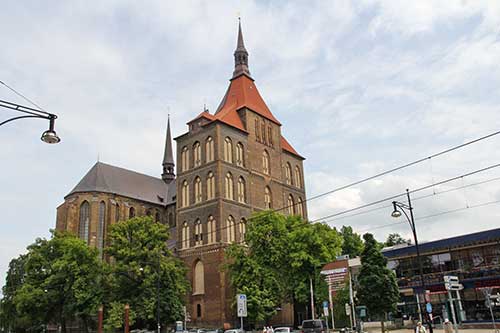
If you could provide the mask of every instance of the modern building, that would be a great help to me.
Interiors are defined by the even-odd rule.
[[[249,71],[248,59],[240,24],[234,59],[234,70],[226,93],[213,115],[206,110],[187,123],[189,131],[175,138],[177,150],[177,160],[175,164],[169,122],[167,128],[162,176],[157,178],[98,162],[92,168],[66,197],[63,204],[58,207],[56,229],[75,232],[90,245],[103,249],[106,233],[110,225],[132,216],[149,215],[170,226],[172,237],[170,245],[185,263],[188,269],[188,278],[192,284],[192,294],[187,296],[189,311],[194,325],[221,327],[225,322],[233,326],[237,321],[235,311],[231,305],[235,295],[229,284],[227,273],[222,270],[225,249],[230,243],[243,242],[248,218],[256,211],[285,207],[284,213],[307,217],[303,168],[303,158],[282,135],[281,124],[268,107],[261,96]],[[289,305],[283,307],[275,321],[284,324],[293,325],[293,308]]]
[[[445,288],[443,277],[447,275],[456,276],[465,288],[452,296],[459,299],[454,304],[457,319],[464,323],[473,322],[491,322],[490,310],[485,306],[485,292],[491,292],[495,294],[500,291],[500,228],[465,235],[427,242],[419,244],[426,287],[432,308],[432,312],[435,319],[438,323],[445,318],[452,320],[447,290]],[[419,302],[421,311],[425,311],[423,299],[417,300],[416,295],[422,292],[415,245],[404,245],[384,249],[383,254],[388,258],[388,267],[394,270],[396,274],[401,295],[401,299],[398,307],[404,315],[414,318],[419,318]],[[500,319],[500,306],[493,309],[497,320]]]

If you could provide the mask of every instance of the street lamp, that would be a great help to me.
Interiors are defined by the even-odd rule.
[[[156,269],[157,277],[157,326],[157,333],[161,333],[160,314],[160,255],[158,255],[158,262],[156,263],[157,267]],[[140,266],[139,270],[144,273],[144,268]],[[148,264],[154,264],[151,262],[144,262]]]
[[[411,227],[415,244],[416,251],[421,283],[423,289],[424,297],[425,302],[426,286],[423,272],[423,268],[420,253],[419,245],[417,237],[416,228],[413,213],[413,208],[411,204],[411,200],[410,196],[409,189],[406,189],[407,198],[408,204],[403,203],[396,201],[392,201],[393,207],[393,211],[390,215],[395,218],[399,218],[403,213],[406,217]],[[428,315],[424,315],[428,325],[430,333],[432,333],[433,329],[431,321],[429,319]],[[407,209],[410,213],[409,217],[406,211]]]
[[[6,120],[0,123],[0,126],[15,120],[27,118],[37,118],[49,120],[49,129],[44,132],[41,136],[41,140],[46,143],[51,144],[59,143],[61,140],[54,130],[55,119],[57,119],[57,115],[53,114],[40,110],[1,100],[0,101],[0,107],[1,107],[17,111],[28,115],[18,116],[14,117]]]

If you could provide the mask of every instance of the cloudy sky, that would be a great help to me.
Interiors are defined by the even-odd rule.
[[[97,160],[159,177],[167,113],[171,114],[174,137],[186,131],[186,122],[202,111],[204,103],[213,111],[225,92],[232,72],[238,14],[241,18],[252,75],[274,115],[283,123],[283,134],[306,159],[305,167],[307,194],[312,196],[500,130],[500,1],[311,1],[304,2],[268,1],[94,1],[48,2],[4,1],[0,15],[1,46],[0,59],[0,80],[18,90],[50,112],[60,115],[56,128],[63,142],[50,146],[38,140],[47,123],[31,119],[14,122],[0,128],[0,207],[2,214],[0,230],[0,281],[3,281],[9,260],[20,253],[37,237],[47,237],[55,224],[56,207]],[[430,240],[498,227],[500,223],[500,179],[500,167],[414,194],[415,211],[421,240]],[[500,162],[500,135],[418,165],[308,203],[310,219],[316,219],[396,194],[470,172]],[[348,218],[330,218],[331,226],[351,225],[359,232],[372,231],[382,241],[390,231],[411,237],[407,224],[377,228],[396,221],[390,218],[390,208],[383,208]],[[0,84],[0,98],[26,105],[27,103]],[[2,108],[0,120],[16,115]],[[457,212],[426,218],[424,217],[453,210]]]

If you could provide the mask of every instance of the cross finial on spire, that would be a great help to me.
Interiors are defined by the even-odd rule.
[[[241,19],[242,18],[238,17],[238,34],[237,47],[234,53],[235,64],[235,68],[233,74],[233,78],[234,78],[242,74],[246,74],[246,75],[250,76],[248,65],[248,53],[244,45],[244,41],[241,26]]]

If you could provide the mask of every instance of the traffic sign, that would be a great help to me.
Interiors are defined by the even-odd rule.
[[[238,317],[247,317],[247,298],[245,294],[239,294],[236,296],[237,300],[237,311]]]
[[[426,306],[426,310],[429,314],[432,313],[432,307],[431,303],[427,303]]]
[[[351,316],[351,308],[349,304],[350,303],[345,303],[345,308],[346,314],[347,316]]]
[[[328,317],[329,315],[328,307],[329,305],[328,301],[323,301],[322,306],[323,304],[323,310],[324,316]]]

